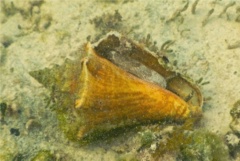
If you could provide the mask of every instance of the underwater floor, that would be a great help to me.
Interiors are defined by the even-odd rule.
[[[202,160],[235,161],[240,160],[240,28],[240,0],[150,0],[146,1],[136,0],[64,0],[60,1],[50,0],[1,0],[0,19],[0,134],[0,160],[7,161],[33,160],[114,161],[147,161],[164,160],[168,161],[181,160]],[[175,80],[174,85],[170,86],[170,80]],[[108,36],[113,39],[107,41]]]

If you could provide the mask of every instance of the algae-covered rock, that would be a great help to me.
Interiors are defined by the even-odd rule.
[[[229,160],[228,148],[225,146],[223,140],[217,135],[213,133],[203,130],[198,130],[187,136],[187,137],[190,141],[189,143],[182,146],[180,150],[181,155],[180,158],[185,161],[200,161],[198,160],[207,161],[225,161]]]

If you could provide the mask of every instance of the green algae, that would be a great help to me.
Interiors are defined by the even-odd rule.
[[[1,114],[0,117],[1,115],[0,120],[3,120],[6,113],[7,105],[7,104],[3,102],[1,103],[0,104],[0,112]]]
[[[240,118],[240,100],[238,100],[238,101],[234,103],[233,107],[230,112],[231,116],[234,118]]]
[[[189,143],[185,145],[182,145],[180,149],[181,155],[182,160],[189,161],[209,160],[210,161],[224,161],[229,160],[229,156],[227,147],[224,145],[224,141],[217,135],[213,133],[209,132],[205,130],[197,130],[188,136]]]
[[[45,150],[41,150],[43,151],[39,151],[36,155],[36,156],[31,159],[31,161],[51,161],[56,160],[55,156],[52,154],[50,153],[52,152]]]
[[[229,153],[228,149],[224,143],[224,140],[216,134],[215,134],[204,129],[199,129],[195,130],[191,129],[189,125],[185,125],[185,126],[180,127],[173,132],[165,144],[161,143],[153,156],[156,158],[163,155],[167,153],[177,154],[177,156],[179,160],[190,161],[198,161],[202,160],[207,161],[224,161],[229,160]]]
[[[142,133],[141,138],[141,144],[144,145],[148,146],[149,145],[155,140],[155,136],[154,136],[153,132],[149,131],[146,131]]]
[[[5,137],[4,139],[4,135],[0,135],[0,161],[14,161],[15,157],[19,155],[18,151],[18,147],[14,139],[14,138],[10,137],[12,138],[7,138]]]
[[[101,36],[108,33],[110,31],[122,31],[124,27],[121,13],[117,10],[116,9],[114,13],[104,13],[103,15],[97,16],[91,20],[90,21],[91,24],[93,24],[96,30],[99,31],[100,35],[97,36],[97,39],[101,38],[99,37]]]

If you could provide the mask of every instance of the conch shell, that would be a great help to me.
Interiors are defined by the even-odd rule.
[[[120,127],[122,125],[126,126],[129,125],[150,122],[160,121],[164,119],[183,120],[197,113],[201,113],[199,107],[195,107],[191,106],[175,94],[159,86],[142,80],[134,76],[119,68],[107,60],[97,55],[89,43],[86,48],[88,54],[87,57],[82,60],[82,69],[80,76],[80,87],[77,95],[78,97],[75,102],[75,110],[79,113],[83,113],[85,127],[80,127],[77,136],[80,139],[84,137],[93,131],[101,131],[106,130],[109,125],[112,128]]]
[[[86,44],[84,53],[79,60],[73,61],[68,60],[61,66],[56,66],[51,69],[47,69],[30,72],[30,74],[46,87],[52,90],[52,97],[61,128],[69,139],[74,140],[95,140],[95,138],[100,136],[115,129],[148,123],[152,123],[160,121],[172,120],[181,122],[189,118],[201,115],[202,98],[201,94],[197,88],[179,75],[166,69],[158,63],[156,58],[148,54],[148,52],[125,38],[120,38],[115,35],[110,35],[105,39],[101,40],[99,44],[92,47],[90,43]],[[166,89],[153,83],[144,80],[126,71],[109,61],[107,54],[112,51],[115,51],[129,58],[132,58],[144,64],[164,77],[167,81]],[[190,99],[185,99],[190,93],[191,93]],[[127,46],[132,46],[129,48],[124,48]]]

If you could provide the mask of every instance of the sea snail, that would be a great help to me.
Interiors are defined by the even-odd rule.
[[[30,72],[30,74],[46,87],[51,89],[54,84],[55,105],[61,128],[70,140],[81,140],[87,137],[94,137],[112,130],[123,127],[155,122],[167,119],[182,121],[190,117],[201,116],[201,99],[199,99],[200,104],[196,104],[186,101],[178,95],[162,87],[150,82],[141,79],[120,68],[102,56],[99,52],[109,50],[101,48],[94,47],[88,42],[83,52],[85,53],[80,60],[66,63],[61,67],[55,67],[52,69],[47,69],[38,71]],[[189,85],[181,76],[176,79],[172,79],[168,86],[173,91],[181,91],[179,85],[173,86],[179,81],[183,87],[189,88],[193,91],[198,94],[198,90]],[[169,72],[165,72],[162,74],[167,76]],[[112,45],[106,45],[107,48]],[[107,43],[104,39],[102,42]],[[197,99],[202,97],[196,97]],[[155,68],[156,66],[150,67]]]

